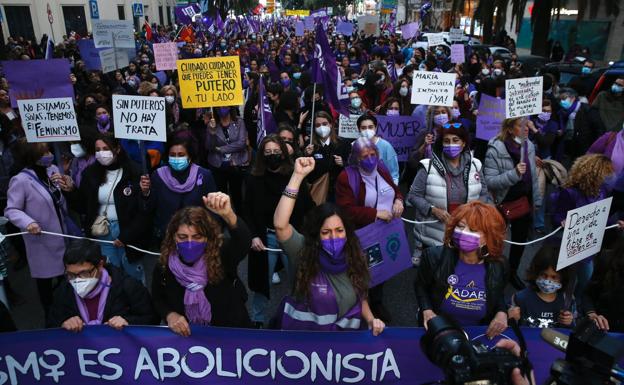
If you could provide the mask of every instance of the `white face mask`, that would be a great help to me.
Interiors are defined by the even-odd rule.
[[[315,132],[322,138],[324,139],[328,137],[330,135],[331,129],[328,125],[322,125],[320,126],[315,128]]]
[[[409,89],[406,87],[401,87],[399,91],[399,94],[404,97],[408,95]]]
[[[108,166],[113,163],[114,159],[114,155],[112,151],[97,151],[95,155],[96,160],[102,165],[104,166]]]
[[[165,95],[165,100],[167,104],[173,104],[175,101],[175,97],[170,95],[166,96]]]
[[[79,158],[85,157],[86,153],[81,144],[77,143],[75,144],[71,144],[70,146],[70,150],[74,157]]]
[[[489,75],[490,72],[489,69],[484,68],[484,69],[481,70],[481,73],[485,76]]]
[[[524,138],[516,136],[515,135],[514,140],[517,144],[522,144],[524,140]]]
[[[76,278],[69,281],[77,295],[83,298],[89,294],[97,285],[99,281],[99,278]]]
[[[366,129],[361,131],[360,132],[360,136],[364,138],[366,138],[370,140],[375,136],[375,130],[371,129]]]

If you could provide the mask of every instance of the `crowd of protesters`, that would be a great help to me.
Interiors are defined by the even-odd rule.
[[[465,64],[451,63],[449,46],[427,47],[388,31],[376,36],[336,34],[330,19],[327,32],[351,115],[357,115],[358,140],[339,137],[339,108],[326,98],[328,84],[313,84],[311,72],[316,43],[313,30],[296,37],[291,23],[273,20],[257,30],[213,34],[186,26],[181,30],[152,26],[137,34],[137,54],[126,67],[109,73],[87,70],[76,41],[88,37],[68,36],[54,47],[53,57],[69,59],[81,140],[60,145],[26,142],[18,110],[10,107],[10,79],[0,81],[0,139],[6,231],[28,233],[5,240],[0,249],[1,307],[11,308],[11,295],[20,289],[9,285],[6,265],[27,265],[38,291],[47,326],[79,331],[87,325],[106,324],[118,330],[127,325],[166,324],[176,334],[188,336],[193,325],[319,330],[350,330],[368,328],[378,336],[393,317],[383,304],[383,283],[371,288],[367,262],[355,231],[375,222],[402,218],[410,206],[417,222],[411,247],[419,326],[439,314],[449,315],[462,325],[486,325],[489,337],[503,333],[511,319],[532,327],[571,327],[580,317],[590,317],[603,329],[624,332],[624,313],[617,299],[622,291],[624,240],[618,229],[607,231],[601,254],[557,272],[558,238],[546,239],[525,272],[520,269],[524,245],[505,246],[505,239],[522,243],[540,236],[564,222],[567,211],[609,197],[614,197],[609,225],[622,219],[624,184],[624,77],[619,77],[589,105],[584,88],[559,88],[558,74],[543,70],[543,111],[535,116],[503,120],[497,135],[488,141],[475,138],[477,114],[482,96],[505,98],[505,80],[527,76],[515,52],[510,61],[486,51],[466,51]],[[180,59],[236,55],[240,60],[245,101],[242,105],[194,109],[184,108],[176,70],[157,77],[152,43],[178,41]],[[114,138],[112,94],[165,97],[167,143],[146,142],[144,151],[137,141]],[[452,107],[413,105],[411,99],[413,75],[417,70],[455,73],[455,99]],[[394,147],[377,133],[379,116],[420,116],[428,129],[411,150],[407,161],[399,163]],[[39,44],[20,38],[7,40],[7,56],[13,60],[41,59],[45,54],[46,37]],[[278,130],[260,138],[258,134],[261,81]],[[291,290],[274,315],[267,312],[274,285],[285,277]],[[82,235],[104,241],[70,240],[42,232]],[[0,329],[14,330],[9,312],[2,308]],[[145,276],[145,261],[158,258],[151,280]],[[248,282],[241,282],[237,268],[247,258]],[[159,251],[159,258],[139,250]],[[574,84],[583,84],[585,71]]]

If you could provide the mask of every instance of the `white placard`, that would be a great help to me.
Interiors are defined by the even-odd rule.
[[[107,73],[115,70],[121,68],[128,66],[129,64],[128,52],[123,49],[116,49],[110,48],[108,49],[104,49],[99,52],[99,55],[103,73]]]
[[[379,18],[375,16],[369,15],[366,15],[358,17],[358,29],[361,33],[363,31],[367,35],[373,35],[377,36],[380,34],[379,23]]]
[[[359,132],[357,125],[357,121],[360,115],[356,115],[352,114],[348,117],[341,114],[339,118],[339,136],[343,138],[356,139],[360,137]]]
[[[413,78],[412,93],[411,104],[425,105],[448,106],[452,108],[455,89],[456,74],[452,73],[433,72],[421,71],[414,71]]]
[[[430,34],[427,36],[428,42],[429,47],[433,47],[439,45],[443,45],[447,43],[444,40],[443,34],[439,33],[437,34]]]
[[[568,211],[565,222],[564,230],[557,266],[557,271],[593,255],[600,251],[612,201],[612,197],[586,205],[576,209]]]
[[[109,48],[113,47],[118,48],[135,48],[135,43],[132,20],[92,20],[93,35],[94,43],[96,48]]]
[[[23,99],[17,101],[27,141],[31,143],[36,142],[49,142],[80,141],[80,135],[73,102],[71,97],[66,97],[62,98],[36,99]]]
[[[127,139],[144,140],[166,142],[166,115],[165,111],[166,103],[164,97],[129,96],[125,95],[113,95],[113,113],[115,137]]]
[[[461,42],[463,39],[464,33],[463,29],[459,28],[450,28],[449,35],[449,40],[452,42]]]
[[[542,112],[543,86],[543,76],[536,77],[513,79],[507,79],[505,84],[506,86],[505,96],[506,100],[506,118],[513,118],[538,114]]]

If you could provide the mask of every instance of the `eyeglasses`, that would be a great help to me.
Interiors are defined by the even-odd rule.
[[[458,129],[463,126],[462,125],[461,123],[447,123],[443,125],[444,130],[445,129],[450,129],[452,127],[456,129]]]
[[[84,279],[93,277],[94,273],[97,269],[97,266],[95,266],[91,269],[82,271],[78,273],[74,273],[66,271],[65,274],[66,278],[69,280],[80,278]]]

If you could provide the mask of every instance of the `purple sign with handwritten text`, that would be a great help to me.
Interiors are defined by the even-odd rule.
[[[492,138],[497,135],[500,130],[502,123],[505,118],[505,100],[498,98],[489,96],[485,94],[481,95],[476,123],[476,138],[488,141]]]

